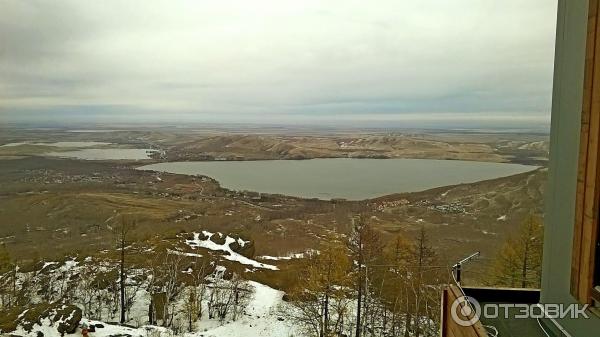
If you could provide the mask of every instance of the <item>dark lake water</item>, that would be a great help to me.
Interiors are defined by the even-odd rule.
[[[419,191],[437,187],[478,181],[512,175],[532,170],[537,167],[515,164],[444,160],[412,159],[313,159],[309,160],[228,161],[198,162],[176,162],[160,163],[143,166],[138,169],[193,175],[206,175],[219,181],[223,187],[234,190],[245,190],[320,199],[343,198],[351,200],[360,200],[394,193]]]

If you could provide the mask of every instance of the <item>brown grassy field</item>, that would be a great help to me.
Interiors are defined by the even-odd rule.
[[[332,201],[310,200],[281,196],[264,196],[258,200],[246,194],[221,189],[214,180],[203,178],[132,170],[125,165],[58,159],[27,158],[0,162],[0,176],[3,188],[0,198],[0,240],[7,245],[12,254],[22,260],[60,258],[73,253],[89,254],[114,248],[112,227],[118,214],[127,214],[137,220],[136,239],[142,244],[148,240],[158,238],[172,240],[179,234],[205,230],[240,236],[253,242],[256,255],[280,256],[318,248],[323,241],[331,237],[347,234],[351,227],[350,216],[360,214],[389,238],[399,235],[414,236],[423,225],[427,229],[434,247],[449,262],[472,251],[481,250],[488,258],[530,212],[540,213],[545,169],[515,176],[470,184],[444,187],[422,192],[392,195],[365,201]]]
[[[153,258],[148,252],[159,245],[189,251],[182,238],[203,230],[240,237],[253,243],[252,256],[281,256],[320,248],[322,243],[348,234],[351,228],[351,216],[360,215],[382,233],[385,241],[396,236],[414,237],[423,227],[427,230],[431,243],[442,259],[440,263],[449,264],[474,251],[481,251],[483,263],[493,257],[497,249],[530,213],[541,214],[545,169],[477,183],[442,187],[422,192],[390,195],[365,201],[317,200],[225,190],[211,178],[168,174],[134,170],[141,162],[114,161],[84,161],[43,157],[44,146],[0,147],[0,240],[19,263],[27,264],[42,260],[60,260],[68,256],[111,258],[115,245],[114,227],[119,215],[125,214],[138,222],[132,236],[137,246],[135,263],[145,264]],[[62,130],[40,132],[5,132],[0,137],[0,142],[37,141],[110,141],[120,146],[161,148],[166,151],[166,157],[146,161],[228,158],[237,160],[330,157],[373,157],[457,159],[530,163],[544,163],[548,146],[543,135],[480,135],[449,133],[421,134],[363,134],[343,133],[308,135],[218,133],[206,131],[143,130],[86,134],[68,133]],[[258,269],[248,277],[279,287],[290,283],[289,274]],[[271,263],[283,269],[296,268],[299,262],[293,259],[261,262]],[[245,272],[245,266],[221,259],[230,270]]]

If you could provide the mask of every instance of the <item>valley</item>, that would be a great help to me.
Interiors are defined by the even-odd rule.
[[[206,286],[241,278],[255,296],[277,294],[277,306],[291,305],[281,299],[303,285],[301,275],[306,263],[328,249],[331,243],[348,241],[354,230],[356,217],[378,233],[383,244],[388,246],[399,238],[413,242],[426,230],[429,245],[437,254],[436,277],[448,277],[451,264],[477,250],[482,257],[474,263],[479,272],[465,270],[465,278],[474,284],[482,284],[486,276],[482,274],[506,239],[514,234],[529,215],[542,213],[542,200],[546,178],[547,142],[541,134],[412,133],[351,135],[341,132],[311,135],[303,134],[282,135],[277,132],[245,134],[165,129],[136,131],[70,132],[66,130],[10,130],[2,133],[0,144],[0,241],[19,268],[22,278],[43,275],[52,278],[61,278],[54,268],[71,264],[79,266],[67,274],[74,279],[73,291],[78,292],[84,270],[102,267],[108,273],[118,264],[120,253],[115,239],[124,220],[136,223],[127,235],[127,264],[132,273],[147,274],[166,258],[179,269],[183,282],[189,286],[202,263],[202,277],[211,281]],[[518,174],[469,183],[436,187],[416,192],[394,193],[368,199],[310,199],[285,195],[225,189],[214,177],[138,170],[139,166],[177,160],[239,160],[349,158],[397,158],[454,159],[526,164],[539,166]],[[74,151],[83,148],[120,149],[150,149],[149,157],[86,160],[56,157],[47,153]],[[128,324],[142,327],[152,295],[141,291],[152,286],[141,277],[129,317]],[[293,329],[290,319],[272,312],[266,319],[284,326],[275,336],[288,336]],[[200,320],[198,327],[228,331],[208,336],[230,336],[226,322]],[[117,312],[101,312],[104,322],[117,320]],[[275,311],[275,306],[245,311],[244,315],[251,315],[252,310]],[[178,310],[184,311],[183,297],[178,297]],[[243,330],[247,336],[260,335],[255,330]],[[97,142],[90,147],[72,142]],[[45,290],[32,285],[40,295]],[[99,312],[84,308],[88,315]],[[270,325],[258,319],[258,326]],[[22,310],[10,317],[16,318]]]

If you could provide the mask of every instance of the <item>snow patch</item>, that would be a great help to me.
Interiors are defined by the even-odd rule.
[[[231,243],[236,242],[236,239],[229,236],[226,236],[224,244],[217,244],[209,239],[216,233],[214,233],[203,231],[204,236],[209,237],[205,240],[202,240],[199,233],[194,233],[194,238],[190,240],[186,240],[186,244],[193,248],[203,248],[215,251],[225,252],[224,258],[228,260],[240,263],[246,265],[250,265],[257,268],[275,270],[279,270],[279,268],[275,266],[258,262],[233,251],[230,246]]]
[[[282,256],[267,256],[269,255],[258,256],[257,259],[264,260],[271,260],[276,261],[283,260],[300,259],[304,258],[308,255],[315,254],[319,254],[319,250],[307,250],[306,252],[296,253],[292,253]]]
[[[218,327],[208,329],[204,331],[185,335],[187,337],[194,337],[199,335],[207,337],[261,337],[266,336],[277,337],[300,336],[299,332],[297,327],[287,320],[282,321],[278,319],[279,313],[287,308],[282,308],[288,304],[282,300],[284,292],[269,287],[263,284],[249,280],[249,283],[254,289],[253,295],[246,309],[246,315],[237,320]]]
[[[195,253],[189,253],[176,250],[167,249],[167,253],[173,255],[185,256],[190,257],[202,257],[203,255]]]

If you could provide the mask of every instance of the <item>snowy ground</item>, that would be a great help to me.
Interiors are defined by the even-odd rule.
[[[197,332],[183,334],[187,337],[283,337],[300,336],[299,331],[288,319],[280,314],[291,309],[282,299],[284,292],[269,287],[259,283],[250,281],[249,283],[254,289],[252,297],[246,309],[246,313],[236,321],[229,321],[222,324],[216,320],[205,319],[197,323]],[[98,328],[95,332],[90,333],[90,337],[105,337],[129,335],[133,337],[154,337],[171,336],[172,332],[166,328],[151,326],[143,326],[139,328],[132,328],[109,324],[84,318],[81,323],[94,324],[102,324],[104,328]],[[55,326],[51,326],[49,321],[45,320],[34,326],[32,332],[27,332],[20,327],[10,334],[22,336],[29,336],[36,337],[38,332],[42,332],[44,337],[60,337]],[[77,329],[74,335],[81,336],[81,330]]]
[[[247,314],[238,320],[224,325],[193,334],[187,334],[187,336],[222,337],[259,337],[266,336],[281,337],[298,336],[297,330],[287,319],[282,321],[278,320],[283,318],[280,313],[286,310],[287,304],[281,300],[284,293],[257,282],[249,282],[256,290],[247,308]],[[199,322],[200,328],[204,322]]]
[[[233,251],[230,246],[233,242],[237,242],[242,247],[247,243],[240,239],[235,239],[226,235],[224,244],[218,244],[210,240],[213,235],[223,235],[220,233],[214,233],[203,231],[202,233],[207,239],[200,239],[200,233],[194,233],[194,238],[190,240],[186,240],[186,244],[194,249],[199,247],[215,251],[220,251],[226,253],[224,256],[225,259],[258,268],[274,270],[278,270],[279,268],[275,266],[259,262],[246,257]]]

